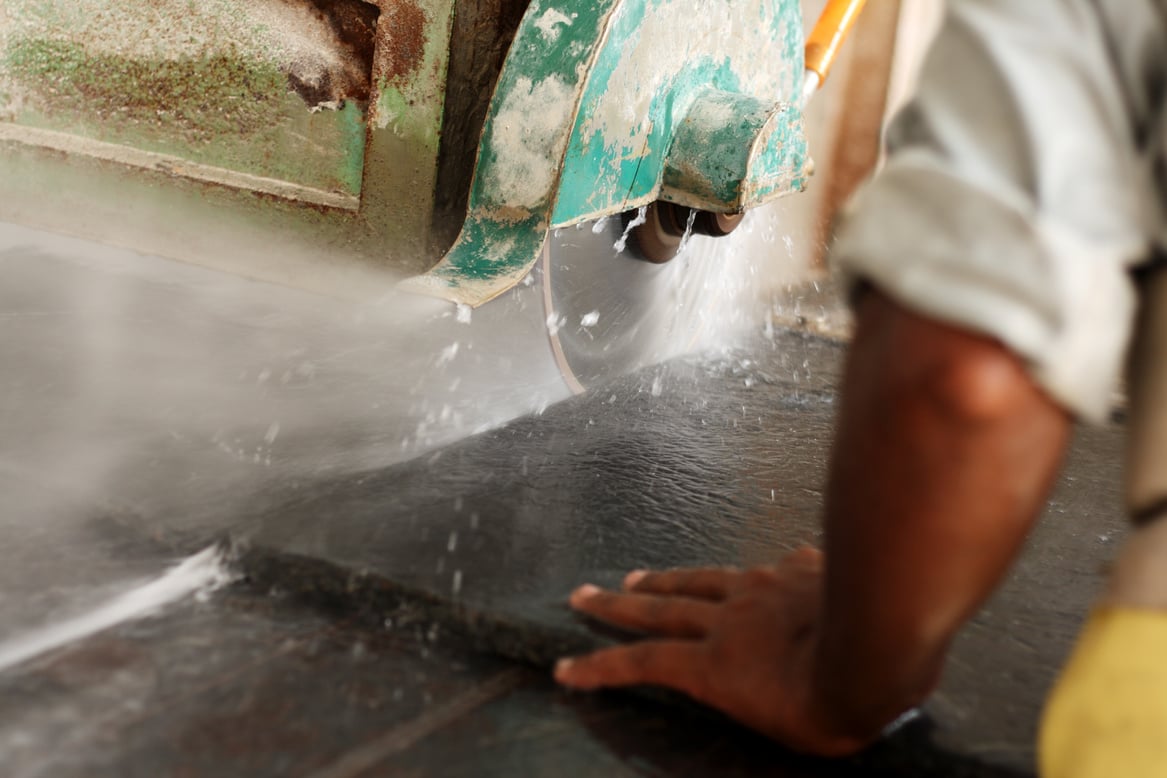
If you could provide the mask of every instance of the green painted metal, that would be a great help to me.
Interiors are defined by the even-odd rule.
[[[9,93],[7,119],[15,124],[66,133],[98,141],[174,156],[197,163],[328,191],[359,195],[365,148],[365,109],[352,98],[310,110],[289,88],[286,63],[297,54],[280,37],[281,31],[237,3],[211,2],[198,7],[183,3],[114,4],[104,0],[7,0],[9,21],[0,66]]]
[[[721,212],[739,212],[778,195],[803,188],[807,174],[805,163],[807,153],[801,111],[793,104],[771,102],[736,93],[712,90],[702,94],[679,125],[665,161],[659,198],[692,208]]]
[[[537,258],[548,230],[564,155],[583,87],[583,80],[603,42],[608,19],[621,0],[601,0],[575,8],[558,0],[534,0],[528,9],[502,69],[482,135],[467,217],[455,245],[442,261],[428,273],[402,282],[403,288],[474,305],[488,301],[520,281]]]
[[[509,53],[483,133],[464,231],[446,257],[426,275],[403,282],[406,288],[477,306],[515,285],[534,266],[549,229],[625,211],[661,198],[722,212],[737,212],[803,186],[809,167],[801,117],[796,107],[803,72],[801,10],[798,0],[740,0],[729,7],[723,0],[600,0],[583,6],[561,0],[536,0],[528,9]]]
[[[148,201],[159,184],[190,194],[191,202],[163,232],[129,226],[109,240],[174,257],[212,264],[217,260],[187,249],[200,241],[186,239],[244,221],[247,234],[267,228],[269,211],[278,212],[281,225],[301,221],[318,249],[324,274],[339,254],[416,273],[432,263],[433,208],[454,0],[0,0],[0,155],[26,165],[25,151],[44,150],[44,165],[63,175],[55,161],[62,152],[78,170],[107,179],[111,191],[139,190]],[[31,197],[42,197],[34,224],[92,235],[78,226],[78,214],[61,211],[33,177],[23,185]],[[206,199],[223,202],[223,212],[204,225],[187,218]],[[272,252],[282,252],[285,238],[298,250],[306,244],[300,229],[271,234]],[[273,262],[260,256],[250,265],[241,256],[240,271],[268,275]],[[0,204],[0,217],[30,221],[15,201]],[[142,187],[128,186],[117,167],[138,171]],[[176,178],[214,188],[214,194],[194,195],[198,187],[178,186]],[[128,215],[137,205],[122,202]]]
[[[678,129],[703,94],[719,91],[754,98],[772,106],[795,102],[801,86],[802,64],[801,6],[792,0],[740,0],[729,7],[725,3],[699,0],[641,0],[623,3],[611,26],[589,78],[572,133],[553,219],[554,226],[566,225],[633,208],[659,198],[664,167]],[[793,153],[805,155],[805,141],[799,126],[788,135]],[[741,134],[736,141],[743,148],[752,147],[753,134]],[[729,203],[709,203],[709,210],[734,211]]]
[[[0,216],[200,262],[241,240],[265,248],[254,251],[259,276],[286,276],[264,252],[312,255],[327,274],[340,254],[414,273],[428,267],[454,0],[0,0],[0,169],[26,171],[6,182]],[[737,211],[801,186],[806,154],[798,113],[785,105],[797,96],[801,79],[801,18],[798,0],[533,0],[515,37],[483,132],[467,218],[454,249],[437,267],[408,285],[476,305],[523,279],[552,228],[634,208],[658,198],[687,202],[702,192],[701,207]],[[99,192],[117,192],[119,218],[81,219],[81,209],[59,207],[63,190]],[[153,209],[173,199],[164,229]],[[88,210],[102,213],[106,198],[94,194]],[[51,172],[52,188],[34,173],[38,165]],[[213,231],[221,238],[214,249],[201,248]],[[719,122],[718,108],[736,113],[732,121]],[[343,31],[337,13],[358,21]],[[174,198],[159,198],[159,187],[172,187]]]

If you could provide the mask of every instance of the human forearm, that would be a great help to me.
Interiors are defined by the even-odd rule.
[[[914,315],[875,291],[859,303],[857,335],[848,361],[826,504],[826,585],[814,680],[826,712],[839,728],[872,734],[903,709],[920,701],[935,684],[949,640],[992,590],[1019,549],[1040,510],[1061,458],[1071,427],[1067,414],[1031,381],[1022,364],[999,343]]]

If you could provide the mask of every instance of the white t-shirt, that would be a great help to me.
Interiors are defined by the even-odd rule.
[[[866,279],[912,310],[998,338],[1027,361],[1035,378],[1057,399],[1087,419],[1104,419],[1121,370],[1138,297],[1129,270],[1148,259],[1153,246],[1167,247],[1167,141],[1163,110],[1167,83],[1167,0],[949,0],[944,23],[924,65],[917,96],[890,127],[888,164],[847,209],[832,257],[848,274]]]

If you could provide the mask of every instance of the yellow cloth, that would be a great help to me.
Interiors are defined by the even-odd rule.
[[[1039,744],[1041,778],[1167,778],[1167,611],[1106,606],[1093,612],[1045,708]]]

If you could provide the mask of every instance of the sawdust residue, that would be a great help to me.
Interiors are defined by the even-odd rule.
[[[649,138],[671,126],[691,104],[691,100],[674,102],[665,108],[674,113],[669,122],[654,114],[654,102],[679,76],[701,59],[709,63],[733,63],[741,82],[735,91],[763,99],[790,99],[801,74],[801,63],[785,61],[776,49],[787,32],[781,22],[783,3],[772,0],[741,0],[727,17],[722,0],[678,0],[646,5],[644,18],[624,43],[623,53],[606,86],[606,92],[582,127],[584,137],[601,136],[608,156],[618,159],[634,159],[648,144]],[[695,19],[719,19],[718,25],[694,24]]]
[[[489,151],[495,158],[507,162],[490,166],[491,181],[486,186],[497,200],[511,206],[533,209],[539,206],[554,189],[556,175],[569,138],[563,127],[569,126],[570,114],[574,107],[574,88],[557,76],[550,76],[536,83],[525,77],[517,78],[514,89],[508,92],[494,119]]]
[[[276,55],[294,90],[312,107],[347,100],[368,101],[371,89],[371,74],[379,12],[375,6],[358,0],[250,0],[244,7],[253,28],[265,31],[267,48]]]
[[[543,37],[547,42],[552,43],[558,39],[560,33],[559,26],[571,26],[576,15],[570,17],[555,8],[550,8],[541,15],[536,25]]]
[[[116,0],[77,0],[45,2],[34,0],[6,0],[9,38],[5,51],[9,56],[14,47],[50,49],[70,45],[75,52],[105,63],[123,62],[144,65],[159,63],[171,74],[178,72],[164,63],[232,61],[256,71],[273,69],[287,76],[287,84],[311,106],[368,99],[377,8],[357,0],[249,0],[244,4],[231,0],[151,0],[131,4]],[[197,91],[198,84],[187,84],[179,92]],[[56,68],[57,77],[64,75],[64,68]]]

